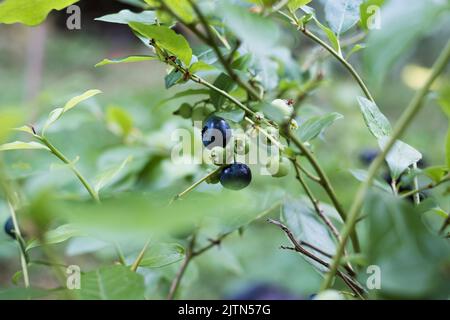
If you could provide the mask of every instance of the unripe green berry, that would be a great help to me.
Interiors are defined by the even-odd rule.
[[[291,166],[290,162],[287,158],[283,157],[277,158],[279,157],[273,157],[268,160],[266,167],[269,171],[273,177],[283,177],[287,175],[288,175]]]
[[[178,115],[185,119],[191,118],[192,114],[192,107],[187,103],[183,103],[179,108],[178,110],[177,110],[172,114],[177,115]]]
[[[207,116],[216,111],[215,107],[211,104],[208,104],[204,105],[204,107],[203,112],[205,116]]]
[[[198,106],[193,108],[191,117],[193,122],[198,121],[202,121],[205,119],[204,108],[203,106]]]
[[[219,146],[216,146],[211,149],[211,151],[210,155],[212,162],[216,165],[222,165],[226,163],[229,158],[231,158],[231,153],[229,149],[223,148]]]
[[[274,107],[284,115],[284,117],[290,117],[293,111],[293,107],[286,102],[285,100],[280,99],[276,99],[271,102],[271,103],[273,107]]]
[[[250,140],[248,136],[244,134],[239,134],[234,137],[234,152],[239,155],[244,155],[248,153],[250,148]]]
[[[266,128],[265,129],[265,130],[269,136],[273,137],[274,139],[278,140],[279,136],[279,132],[277,128],[270,126]],[[266,144],[270,145],[272,142],[272,141],[269,137],[265,137]]]

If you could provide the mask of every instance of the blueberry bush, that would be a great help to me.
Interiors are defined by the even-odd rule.
[[[0,240],[0,266],[7,265],[1,279],[0,299],[107,299],[264,298],[265,289],[280,298],[349,299],[448,298],[450,294],[450,183],[450,134],[446,132],[450,117],[450,86],[447,66],[450,58],[448,31],[449,1],[357,0],[126,0],[127,9],[97,17],[93,23],[124,31],[136,52],[103,56],[96,48],[99,37],[79,46],[72,55],[60,45],[54,48],[55,56],[71,56],[58,65],[59,77],[53,80],[55,87],[39,98],[43,106],[34,114],[24,107],[0,107],[0,215],[5,234]],[[5,0],[0,3],[0,28],[17,23],[31,27],[48,22],[49,17],[79,1],[73,0]],[[89,73],[114,78],[115,86],[108,86],[97,78],[77,77],[76,68],[89,68]],[[411,64],[399,71],[417,53],[425,52],[424,67]],[[274,287],[247,288],[265,279]],[[163,82],[166,90],[152,89],[151,81]],[[70,82],[59,97],[52,97],[65,82]],[[126,42],[114,37],[115,48]],[[410,89],[397,85],[401,78]],[[281,286],[292,293],[277,292]],[[5,95],[12,88],[5,84]]]

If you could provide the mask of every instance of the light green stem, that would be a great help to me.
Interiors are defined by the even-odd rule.
[[[432,72],[424,85],[415,95],[404,112],[403,112],[388,141],[382,152],[378,155],[369,168],[368,177],[360,186],[357,192],[349,213],[348,217],[341,234],[341,239],[329,271],[325,277],[321,287],[321,291],[329,288],[340,264],[348,238],[354,231],[356,223],[366,195],[373,181],[378,170],[382,165],[386,156],[393,146],[396,141],[403,133],[412,120],[417,114],[423,105],[423,101],[429,89],[434,81],[444,69],[448,63],[450,58],[450,41],[448,41],[445,47],[432,67]]]
[[[329,52],[348,70],[359,85],[366,96],[370,100],[374,102],[374,100],[368,88],[362,79],[350,63],[349,63],[337,52],[330,46],[310,31],[303,27],[301,30],[305,35],[317,43],[324,48]]]
[[[20,257],[23,276],[24,282],[25,287],[28,288],[30,285],[27,261],[25,249],[23,245],[23,243],[21,243],[22,239],[21,233],[20,230],[15,212],[13,205],[8,200],[8,205],[10,212],[11,217],[13,221],[14,228],[14,232],[16,235],[16,239],[19,245],[20,249]]]
[[[99,196],[98,194],[85,178],[83,176],[71,161],[65,157],[65,155],[61,152],[46,138],[41,136],[37,136],[37,138],[49,148],[52,154],[53,154],[63,162],[69,166],[79,180],[83,185],[88,192],[95,201],[98,202],[100,201]]]

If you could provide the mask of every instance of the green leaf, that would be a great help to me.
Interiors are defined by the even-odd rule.
[[[368,172],[367,170],[357,169],[351,169],[350,171],[353,176],[358,180],[362,182],[366,181],[368,177]],[[393,192],[391,188],[385,181],[381,181],[375,178],[374,182],[374,186],[380,189],[389,193]]]
[[[363,97],[357,97],[358,102],[366,124],[370,132],[378,139],[385,137],[390,135],[392,131],[391,125],[386,117],[381,112],[378,108],[375,103]]]
[[[434,167],[429,167],[423,170],[424,173],[431,179],[436,183],[442,180],[443,177],[447,174],[449,170],[447,166],[432,166]]]
[[[446,148],[445,146],[446,152],[446,159],[447,167],[450,168],[450,124],[449,127],[446,140]]]
[[[373,30],[369,34],[366,41],[367,47],[363,54],[363,61],[369,83],[379,87],[388,72],[395,72],[396,68],[392,68],[394,64],[403,61],[400,57],[406,53],[413,51],[413,47],[419,43],[420,38],[429,33],[434,27],[439,25],[444,19],[448,18],[448,1],[438,1],[431,4],[427,1],[410,1],[406,4],[404,0],[390,0],[382,7],[381,18],[381,28],[377,30]]]
[[[449,264],[450,250],[446,240],[435,234],[430,233],[424,224],[418,208],[405,201],[384,193],[380,194],[376,193],[369,196],[366,202],[365,211],[368,216],[366,223],[366,231],[368,239],[366,252],[369,265],[375,265],[380,268],[381,276],[381,289],[376,291],[386,297],[401,299],[418,299],[422,298],[433,299],[448,296],[448,278],[442,268]]]
[[[137,273],[131,271],[128,267],[115,265],[102,268],[82,274],[81,279],[81,289],[76,291],[80,299],[87,300],[140,300],[144,299],[145,289],[143,276]]]
[[[315,138],[320,134],[324,132],[331,124],[337,120],[343,118],[341,114],[335,112],[320,116],[315,116],[310,118],[299,126],[298,132],[297,134],[301,141],[306,142],[311,140]]]
[[[124,168],[132,161],[133,157],[129,156],[121,163],[117,166],[115,166],[104,172],[97,178],[97,181],[94,188],[97,193],[103,188],[108,185],[112,183],[119,175]]]
[[[282,219],[287,226],[293,233],[297,240],[305,241],[315,246],[328,254],[333,255],[336,249],[336,245],[332,237],[324,223],[318,220],[317,215],[311,205],[303,199],[299,199],[287,198],[284,203],[282,213]],[[305,259],[315,267],[315,268],[321,272],[327,271],[328,269],[322,265],[307,258]],[[330,262],[330,258],[315,250],[309,248],[307,249],[326,262]]]
[[[176,14],[186,23],[192,23],[194,20],[194,13],[193,9],[188,0],[178,0],[174,1],[166,1],[165,4]]]
[[[325,9],[325,17],[328,24],[335,34],[339,35],[350,29],[352,27],[359,21],[360,17],[359,8],[363,0],[332,0],[326,2]]]
[[[8,288],[10,289],[6,289],[0,290],[0,300],[28,300],[33,299],[42,298],[49,295],[51,293],[50,292],[42,289],[32,288]]]
[[[146,24],[154,24],[156,19],[156,13],[153,11],[147,10],[149,11],[143,11],[139,13],[135,13],[127,9],[124,9],[119,12],[114,14],[109,14],[95,19],[93,20],[122,24],[128,24],[131,22],[136,22]]]
[[[267,56],[271,49],[275,47],[281,34],[278,26],[274,21],[266,17],[251,13],[243,7],[236,5],[234,5],[227,1],[220,1],[219,14],[223,15],[225,24],[241,41],[243,46],[251,53],[257,56]]]
[[[185,255],[185,251],[184,247],[178,244],[174,243],[158,243],[149,247],[144,256],[139,266],[141,267],[154,268],[158,268],[166,266],[179,261],[183,259]]]
[[[52,244],[56,244],[61,243],[71,238],[86,235],[71,224],[66,224],[60,226],[53,230],[46,232],[44,236],[45,240],[45,244],[49,245]],[[26,247],[27,251],[31,249],[43,245],[37,240],[32,240]]]
[[[153,60],[158,60],[158,57],[154,56],[147,56],[144,55],[140,56],[129,56],[120,58],[108,59],[106,58],[101,61],[94,66],[98,67],[111,64],[128,63],[133,62],[137,62]]]
[[[340,46],[339,40],[335,33],[329,28],[320,23],[317,19],[314,19],[314,20],[319,27],[326,35],[330,43],[333,48],[338,54],[338,55],[342,57],[342,54]]]
[[[386,161],[390,169],[391,175],[393,179],[398,179],[403,172],[411,165],[418,162],[422,157],[421,153],[409,145],[399,140],[397,140],[389,152],[386,157]],[[386,145],[389,138],[387,137],[383,137],[378,140],[381,149],[384,149],[385,145]]]
[[[20,127],[14,128],[15,131],[19,131],[31,134],[32,135],[34,135],[34,133],[31,127],[24,125],[26,126],[22,126]]]
[[[229,92],[233,90],[236,86],[235,82],[226,74],[225,73],[221,73],[216,79],[213,84],[218,88],[226,92]],[[226,100],[224,96],[220,94],[215,91],[210,91],[210,96],[212,104],[217,108],[215,109],[220,109]]]
[[[206,63],[202,61],[198,61],[191,65],[191,66],[189,69],[192,74],[194,74],[197,72],[202,71],[211,70],[215,69],[215,67]]]
[[[173,69],[170,73],[165,76],[165,88],[168,89],[175,85],[180,81],[182,80],[182,73],[175,69]]]
[[[358,44],[354,45],[352,49],[347,53],[349,54],[347,54],[345,59],[348,60],[350,57],[351,56],[355,53],[365,48],[367,46],[364,44]]]
[[[0,5],[0,23],[10,24],[15,23],[22,23],[31,26],[37,25],[44,21],[51,10],[60,10],[75,3],[79,0],[35,0],[31,1],[27,0],[4,0]]]
[[[129,135],[133,128],[133,119],[126,109],[122,108],[118,106],[108,106],[106,113],[106,120],[111,130],[116,133],[120,135],[125,137]]]
[[[176,33],[171,29],[165,26],[151,25],[147,25],[140,23],[132,22],[128,24],[133,30],[146,37],[149,39],[153,39],[163,48],[167,50],[173,54],[187,66],[189,66],[191,61],[192,55],[192,50],[189,45],[187,41],[183,36]]]
[[[23,117],[22,112],[21,112],[16,109],[11,109],[13,108],[9,109],[2,109],[0,112],[0,143],[7,140],[8,136],[11,134],[11,130],[16,126],[21,123]]]
[[[381,10],[380,11],[382,5],[384,4],[385,0],[365,0],[360,6],[360,23],[364,30],[369,30],[369,23],[370,19],[374,19],[379,17],[376,16],[377,12],[374,10],[379,10],[378,14],[380,14]]]
[[[45,150],[50,150],[46,146],[40,143],[36,142],[29,142],[15,141],[13,142],[0,145],[0,151],[19,150],[42,149]]]
[[[57,108],[51,111],[42,131],[42,135],[44,135],[47,129],[55,122],[66,112],[73,108],[80,103],[100,93],[101,93],[101,91],[97,89],[91,89],[93,90],[89,90],[78,96],[74,97],[67,102],[64,107],[60,108]]]
[[[242,109],[236,109],[228,111],[223,111],[215,113],[215,115],[223,118],[230,121],[237,123],[241,122],[244,119],[245,113]]]
[[[289,10],[292,12],[294,12],[298,10],[301,7],[311,2],[311,0],[289,0],[288,5],[287,5]]]

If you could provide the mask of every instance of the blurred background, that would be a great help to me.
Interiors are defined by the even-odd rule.
[[[45,23],[36,27],[17,25],[0,25],[0,109],[12,108],[21,111],[27,124],[41,125],[52,109],[62,105],[72,97],[89,89],[100,89],[104,93],[81,104],[79,108],[65,115],[48,133],[50,139],[71,159],[80,158],[76,165],[89,178],[132,155],[133,160],[125,171],[105,193],[120,192],[150,192],[165,189],[180,192],[202,174],[196,165],[176,167],[170,162],[170,142],[167,138],[173,128],[191,126],[190,121],[171,115],[182,103],[193,98],[178,99],[160,103],[189,84],[164,89],[165,65],[156,61],[93,67],[102,59],[150,53],[125,25],[113,24],[93,20],[98,17],[124,9],[140,10],[126,2],[102,0],[96,1],[81,0],[81,30],[68,30],[66,26],[67,14],[64,10],[51,13]],[[245,297],[261,291],[271,298],[305,298],[314,293],[322,278],[310,265],[294,252],[280,250],[279,246],[287,243],[284,235],[262,218],[246,227],[242,235],[234,234],[192,264],[181,297],[198,298]],[[365,40],[367,48],[353,55],[350,61],[367,81],[383,113],[394,123],[429,72],[429,68],[448,38],[450,24],[449,13],[420,11],[427,17],[415,22],[408,10],[402,0],[401,5],[388,7],[382,13],[382,28]],[[317,156],[329,175],[345,207],[350,204],[358,183],[348,169],[366,168],[368,164],[361,161],[361,154],[377,148],[377,144],[366,128],[355,97],[363,94],[346,70],[333,59],[325,55],[313,67],[322,69],[326,80],[305,103],[305,109],[340,112],[346,120],[338,121],[314,145]],[[44,189],[58,190],[66,198],[84,192],[72,175],[47,153],[32,150],[4,153],[7,176],[17,180],[25,194],[31,197]],[[438,165],[445,162],[444,138],[447,131],[448,121],[435,101],[435,95],[431,94],[424,109],[401,139],[423,153],[427,165]],[[90,238],[74,238],[54,246],[68,264],[76,262],[84,271],[115,260],[113,249],[103,249],[102,243]],[[307,66],[311,58],[321,51],[309,40],[282,22],[281,17],[276,17],[283,29],[283,45],[293,49],[293,55],[300,66]],[[16,244],[3,233],[0,237],[0,288],[14,287],[11,279],[20,266]],[[157,288],[167,288],[179,262],[166,267],[144,271],[149,288],[148,297],[163,298],[166,291]],[[279,180],[257,175],[250,188],[255,192],[269,187],[295,195],[302,192],[292,174]],[[32,267],[32,283],[46,288],[55,287],[55,280],[47,267],[37,265]],[[0,224],[7,220],[8,212],[5,203],[0,202]],[[373,67],[373,58],[388,59],[381,67]],[[449,212],[450,199],[440,198],[439,203]],[[448,79],[448,73],[436,83],[442,89]],[[194,46],[198,41],[180,27]],[[216,186],[204,185],[199,190],[215,190]],[[361,34],[357,27],[347,38]],[[398,52],[385,58],[385,50]],[[390,27],[394,16],[396,28]],[[317,189],[320,198],[327,198]],[[276,218],[280,212],[271,212]],[[19,134],[12,138],[23,139]]]

